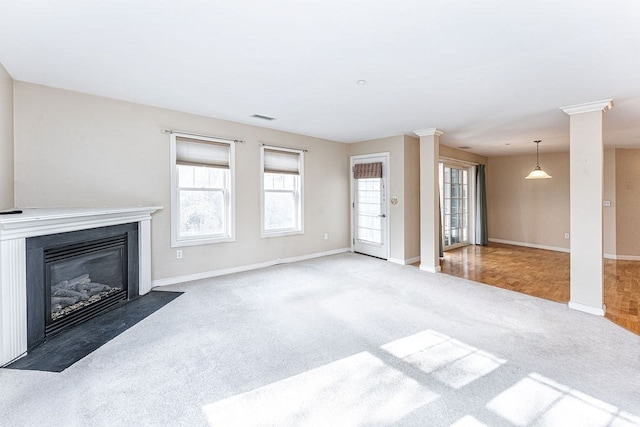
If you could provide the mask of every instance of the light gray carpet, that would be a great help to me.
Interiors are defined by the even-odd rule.
[[[625,426],[640,425],[640,338],[605,319],[571,310],[559,304],[451,277],[354,254],[344,254],[164,288],[186,293],[61,373],[0,369],[0,425],[79,426],[254,426],[387,426],[466,426],[489,425]]]

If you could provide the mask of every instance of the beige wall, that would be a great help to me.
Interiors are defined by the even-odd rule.
[[[640,256],[640,227],[637,226],[640,216],[640,150],[636,149],[615,149],[615,155],[616,177],[616,212],[615,210],[617,228],[616,239],[617,255],[622,257],[627,256],[635,257]]]
[[[527,155],[492,157],[488,158],[487,173],[487,190],[488,230],[489,238],[569,250],[569,240],[564,238],[564,234],[570,231],[569,210],[569,153],[542,154],[539,165],[554,178],[543,180],[525,180],[524,177],[532,170],[536,163],[536,155]]]
[[[163,210],[154,215],[152,223],[152,276],[156,280],[254,264],[349,247],[349,186],[347,145],[330,141],[189,114],[24,83],[15,82],[15,159],[16,181],[15,193],[17,205],[27,207],[77,207],[156,205],[163,206]],[[169,135],[161,132],[163,127],[217,136],[244,139],[246,143],[236,145],[236,242],[184,247],[184,258],[178,261],[170,245],[170,164]],[[305,157],[305,235],[260,239],[260,166],[259,146],[260,142],[311,150]],[[323,233],[329,233],[329,240],[323,240]]]
[[[415,137],[405,136],[404,137],[404,199],[405,203],[404,218],[405,235],[404,238],[404,246],[405,260],[417,260],[420,256],[420,139]]]
[[[569,240],[564,239],[564,233],[570,231],[569,204],[569,153],[543,154],[540,160],[541,165],[553,178],[549,180],[527,180],[523,179],[535,165],[535,156],[510,156],[489,158],[487,177],[489,232],[490,238],[506,240],[520,243],[544,246],[569,250]],[[606,256],[614,256],[621,253],[616,242],[619,237],[617,219],[617,195],[620,191],[617,185],[621,171],[616,165],[620,156],[615,154],[619,151],[607,148],[604,152],[604,176],[603,199],[611,201],[611,207],[603,207],[603,251]],[[632,163],[628,169],[637,170],[640,163],[633,164],[632,157],[624,154],[624,158]],[[628,152],[640,152],[640,150],[624,150]]]
[[[447,146],[440,144],[439,151],[440,157],[444,157],[463,161],[473,163],[486,165],[488,161],[487,157],[482,156],[472,153],[458,149]]]
[[[616,158],[614,149],[606,149],[604,152],[604,171],[603,194],[603,200],[607,200],[611,202],[611,207],[603,207],[603,251],[606,256],[617,255],[616,233],[616,208],[617,200],[616,193]]]
[[[0,210],[14,207],[14,150],[13,111],[13,80],[4,67],[0,63]]]

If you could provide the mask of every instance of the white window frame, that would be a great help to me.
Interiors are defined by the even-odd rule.
[[[260,179],[261,219],[261,237],[264,238],[298,235],[304,234],[304,151],[300,150],[277,147],[277,146],[262,145],[260,152]],[[264,155],[265,149],[278,151],[295,153],[299,155],[299,174],[296,202],[298,227],[291,229],[280,229],[273,231],[265,230],[265,205],[264,166]]]
[[[173,132],[171,135],[171,160],[171,248],[235,241],[235,146],[234,141],[209,137]],[[225,235],[213,236],[208,235],[201,237],[196,236],[179,238],[179,209],[178,186],[178,171],[176,159],[176,146],[178,137],[188,138],[194,140],[201,140],[203,143],[210,142],[220,143],[229,145],[229,179],[226,193],[225,194],[225,203],[227,219],[227,229]]]

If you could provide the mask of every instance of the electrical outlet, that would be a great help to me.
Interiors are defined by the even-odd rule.
[[[329,238],[329,237],[328,233],[324,233],[324,240],[328,240]]]
[[[176,258],[178,259],[182,259],[183,257],[183,250],[177,250],[176,253]]]
[[[565,239],[569,239],[570,237],[570,233],[564,233],[564,237]]]
[[[610,207],[611,205],[611,201],[607,200],[604,200],[603,202],[603,206],[606,207]]]

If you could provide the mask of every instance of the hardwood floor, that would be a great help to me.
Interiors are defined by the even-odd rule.
[[[569,299],[569,254],[560,252],[494,243],[487,246],[469,246],[447,251],[441,265],[443,273],[531,295],[558,302],[567,303]],[[621,326],[640,335],[640,318],[638,314],[638,302],[640,298],[640,261],[619,261],[604,259],[604,302],[606,306],[606,317]]]

